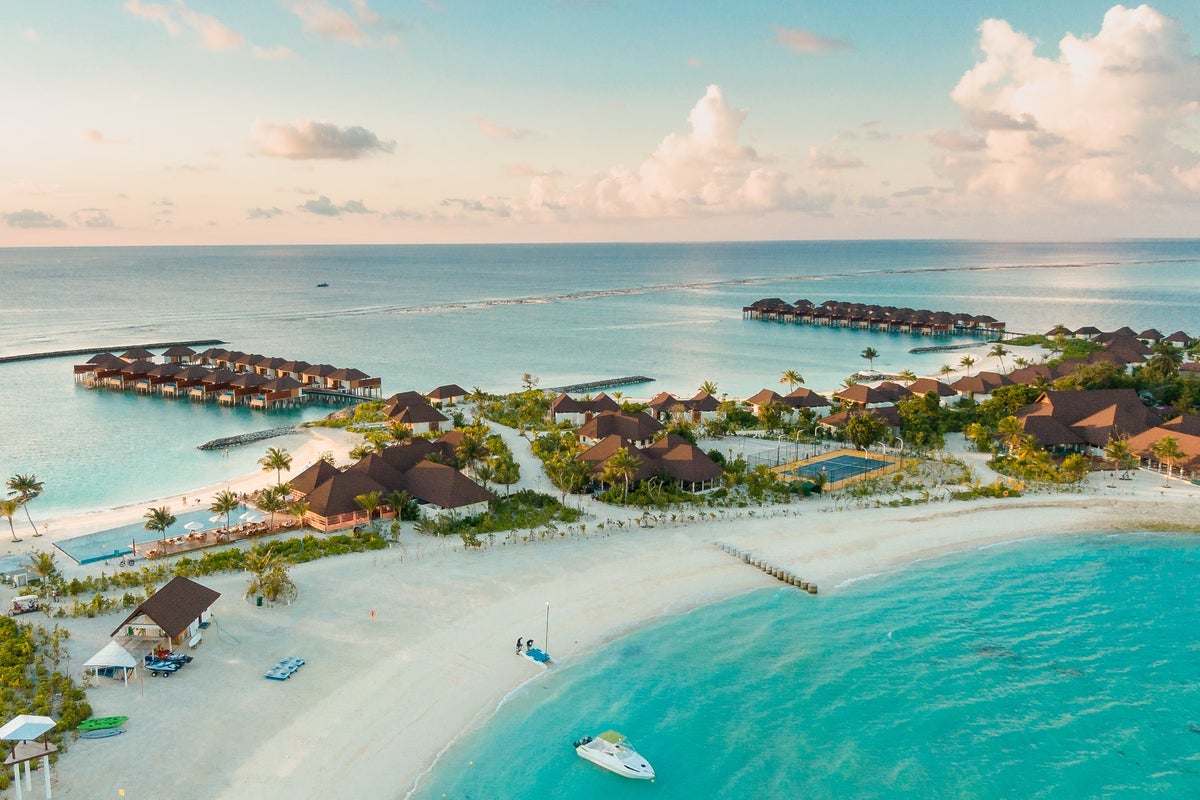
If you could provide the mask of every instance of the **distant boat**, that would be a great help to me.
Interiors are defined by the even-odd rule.
[[[326,282],[322,282],[317,284],[317,288],[328,288],[329,284]]]
[[[615,731],[608,730],[595,737],[587,736],[573,743],[577,753],[581,757],[603,768],[628,778],[650,780],[656,776],[651,765],[637,752],[623,735]]]

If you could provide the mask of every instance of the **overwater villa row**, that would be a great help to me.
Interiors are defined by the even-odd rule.
[[[353,398],[381,397],[381,378],[368,376],[360,370],[212,348],[197,352],[186,346],[174,346],[164,351],[158,363],[155,354],[140,347],[119,354],[101,353],[74,368],[75,383],[91,388],[105,388],[178,398],[217,402],[224,405],[242,405],[261,409],[291,406],[305,402],[311,395]]]
[[[1007,325],[990,316],[889,306],[871,305],[832,300],[816,305],[804,298],[790,304],[779,298],[764,298],[742,308],[744,318],[809,324],[886,332],[896,332],[926,335],[954,335],[1003,336]]]

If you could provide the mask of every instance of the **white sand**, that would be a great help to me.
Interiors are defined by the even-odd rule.
[[[638,625],[753,589],[783,585],[711,545],[717,539],[748,549],[820,585],[822,596],[836,591],[839,584],[944,553],[1029,536],[1097,529],[1133,530],[1156,521],[1183,526],[1200,524],[1196,487],[1143,472],[1111,489],[1105,476],[1095,476],[1089,493],[886,509],[839,510],[829,497],[713,522],[596,532],[598,517],[589,518],[586,535],[466,552],[452,542],[418,539],[409,529],[401,546],[378,553],[328,559],[292,569],[301,596],[293,606],[259,608],[244,600],[245,575],[213,576],[201,581],[223,593],[213,609],[217,617],[189,666],[169,679],[140,677],[128,688],[107,679],[88,693],[96,715],[128,714],[127,734],[110,739],[76,741],[58,764],[57,798],[127,797],[296,798],[396,798],[464,731],[486,720],[508,694],[543,671],[513,652],[517,636],[532,637],[562,662],[571,662]],[[69,621],[73,669],[102,647],[124,615]],[[302,656],[308,663],[286,682],[266,681],[262,673],[283,656]],[[822,598],[797,595],[797,602],[823,603]],[[548,602],[549,642],[544,641]]]

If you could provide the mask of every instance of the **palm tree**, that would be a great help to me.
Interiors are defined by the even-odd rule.
[[[1150,450],[1156,459],[1167,464],[1167,478],[1171,477],[1174,461],[1184,457],[1185,453],[1180,448],[1176,439],[1171,436],[1164,436],[1151,445]]]
[[[1030,365],[1030,360],[1022,356],[1016,356],[1013,360],[1015,366],[1020,367],[1025,367]]]
[[[605,463],[601,475],[606,482],[613,483],[620,481],[624,484],[623,498],[627,501],[630,482],[641,466],[642,461],[638,456],[632,455],[626,447],[621,447]]]
[[[789,392],[794,391],[796,385],[804,383],[804,378],[797,370],[789,369],[782,372],[780,382],[781,384],[786,383],[789,387]]]
[[[0,499],[0,515],[6,518],[10,526],[10,530],[12,534],[12,542],[16,543],[22,541],[15,535],[15,529],[13,525],[13,518],[21,506],[21,501],[17,498],[7,498],[5,499]]]
[[[300,527],[305,526],[305,516],[310,508],[310,502],[303,500],[291,501],[287,507],[287,512],[295,516]]]
[[[904,369],[896,376],[901,380],[910,383],[914,382],[919,379],[915,372],[910,369]]]
[[[159,508],[150,508],[144,515],[145,522],[144,527],[147,530],[160,532],[165,546],[166,539],[166,531],[178,521],[167,505]]]
[[[34,537],[41,536],[31,518],[28,508],[28,503],[44,491],[44,483],[40,481],[32,474],[20,474],[7,479],[6,485],[12,494],[18,497],[25,508],[29,522],[34,531]]]
[[[969,378],[971,367],[976,363],[976,359],[969,355],[965,355],[960,360],[959,364],[967,369],[967,375]]]
[[[412,438],[413,436],[412,428],[408,425],[402,422],[393,422],[388,426],[388,430],[393,440],[402,443]]]
[[[274,515],[287,509],[289,503],[288,496],[291,490],[291,485],[280,483],[263,491],[256,502],[257,507],[261,510],[269,513],[269,528],[273,528]]]
[[[483,433],[474,428],[464,429],[464,435],[455,449],[455,455],[463,466],[475,474],[478,463],[489,455]]]
[[[868,347],[859,354],[865,359],[868,360],[870,368],[873,369],[873,361],[880,356],[879,352],[872,347]]]
[[[991,435],[985,427],[980,422],[971,422],[964,430],[964,437],[973,443],[978,451],[983,452],[987,444],[991,439]]]
[[[699,392],[716,396],[718,389],[716,382],[709,380],[705,380],[699,387]]]
[[[1012,455],[1020,444],[1025,435],[1024,427],[1019,419],[1010,415],[999,420],[997,424],[997,435],[1005,446],[1008,453]]]
[[[413,502],[411,497],[405,490],[394,490],[386,495],[383,500],[392,508],[396,515],[396,520],[401,520],[408,511],[410,506]]]
[[[517,483],[520,478],[520,466],[510,457],[499,459],[494,466],[494,480],[498,483],[505,486],[506,497],[508,496],[511,485]]]
[[[1114,469],[1127,473],[1121,477],[1126,480],[1133,463],[1134,456],[1129,447],[1127,439],[1123,438],[1110,438],[1103,451],[1105,458],[1114,464]]]
[[[358,495],[354,498],[356,503],[364,510],[368,513],[368,521],[372,528],[374,527],[374,515],[381,503],[382,497],[380,491],[373,491]]]
[[[942,377],[948,376],[954,372],[954,368],[948,364],[943,364],[939,370],[939,375],[944,376]]]
[[[473,412],[477,421],[483,418],[485,404],[488,398],[487,393],[477,386],[472,389],[467,399],[473,404]]]
[[[999,360],[1001,369],[1002,372],[1006,372],[1004,365],[1004,357],[1012,352],[1001,343],[997,343],[989,350],[988,355],[995,357]]]
[[[1143,374],[1159,383],[1165,383],[1178,376],[1180,366],[1183,362],[1183,355],[1181,351],[1170,344],[1165,342],[1160,342],[1153,346],[1153,352],[1143,368]]]
[[[52,552],[42,552],[38,551],[30,556],[28,562],[28,569],[40,578],[44,586],[57,571],[57,566],[55,562],[55,554]]]
[[[213,501],[210,505],[209,510],[215,514],[221,514],[225,515],[226,521],[226,529],[231,528],[231,513],[241,505],[238,495],[227,489],[215,495]]]
[[[290,469],[292,464],[292,457],[286,450],[276,447],[269,447],[263,457],[258,462],[264,471],[274,470],[277,474],[277,484],[281,482],[281,471]]]

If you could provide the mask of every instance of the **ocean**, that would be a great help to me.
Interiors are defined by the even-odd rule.
[[[622,389],[631,398],[667,391],[691,396],[706,379],[734,397],[778,386],[781,371],[796,368],[812,388],[829,391],[867,363],[858,355],[869,345],[880,352],[875,368],[935,373],[942,363],[958,363],[959,353],[909,354],[909,348],[933,343],[919,336],[829,330],[742,319],[740,307],[763,297],[838,299],[993,315],[1017,331],[1043,332],[1055,324],[1195,330],[1200,297],[1200,239],[1063,244],[896,241],[537,245],[0,249],[0,355],[181,340],[220,338],[232,349],[358,368],[383,379],[384,394],[451,383],[501,392],[517,389],[526,371],[546,387],[628,375],[648,375],[654,382]],[[151,500],[253,470],[266,444],[213,453],[194,449],[208,439],[315,418],[328,407],[262,413],[78,388],[70,369],[82,356],[0,365],[0,475],[34,472],[47,488],[31,509],[42,518]]]
[[[951,556],[838,588],[816,599],[787,590],[759,592],[661,621],[528,684],[485,725],[450,748],[416,797],[866,797],[1193,797],[1200,794],[1200,721],[1197,580],[1200,554],[1192,537],[1097,534],[1053,537]],[[875,368],[932,373],[961,354],[909,354],[932,339],[742,320],[740,307],[763,297],[851,300],[993,315],[1017,331],[1043,332],[1056,323],[1200,332],[1200,240],[1061,244],[901,241],[370,247],[223,247],[0,250],[0,356],[79,347],[118,347],[157,341],[220,338],[232,349],[358,368],[383,378],[385,394],[452,383],[494,391],[514,390],[528,371],[545,387],[640,373],[656,381],[623,389],[632,398],[664,390],[690,395],[707,379],[735,397],[778,385],[782,370],[797,369],[812,389],[831,389],[866,364],[859,355],[866,346],[880,351]],[[253,470],[267,443],[219,453],[194,449],[208,439],[315,418],[328,408],[261,413],[82,389],[71,378],[80,356],[0,365],[0,474],[36,473],[47,489],[30,507],[36,521],[177,494]],[[625,782],[576,758],[569,741],[612,726],[628,734],[660,772],[654,785]]]
[[[645,627],[578,661],[553,668],[515,693],[482,728],[456,741],[412,794],[412,800],[553,797],[584,800],[729,798],[1188,798],[1200,796],[1200,601],[1195,591],[1200,555],[1194,536],[1095,533],[1017,541],[923,562],[813,598],[794,589],[763,590]],[[656,768],[653,785],[612,775],[574,755],[572,740],[611,728],[621,731]]]

